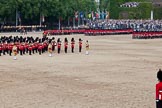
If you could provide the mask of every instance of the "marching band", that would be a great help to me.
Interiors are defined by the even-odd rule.
[[[16,37],[11,36],[9,37],[4,36],[0,37],[0,56],[5,55],[7,54],[11,56],[13,55],[15,57],[12,59],[16,60],[17,58],[17,54],[20,54],[22,56],[26,54],[32,55],[33,54],[39,53],[40,56],[43,53],[47,52],[49,53],[49,57],[52,57],[52,54],[55,52],[56,48],[55,48],[57,45],[57,53],[60,54],[61,52],[61,47],[62,43],[60,38],[57,39],[57,42],[55,42],[55,38],[54,37],[50,39],[51,38],[45,37],[41,38],[37,37],[35,39],[32,37],[25,37],[19,36],[21,37],[15,36]],[[64,40],[64,50],[66,54],[68,51],[68,40],[66,37]],[[71,52],[74,53],[75,43],[75,39],[73,38],[71,38]],[[79,53],[81,53],[82,47],[82,41],[83,41],[80,37],[79,40],[78,44],[79,48]],[[89,45],[87,40],[85,45],[86,47],[86,54],[88,54]]]

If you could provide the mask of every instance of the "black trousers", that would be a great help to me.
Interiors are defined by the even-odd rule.
[[[21,51],[20,49],[20,55],[24,54],[23,53],[22,49]]]
[[[9,54],[11,57],[12,50],[9,50]]]
[[[30,50],[29,50],[29,54],[30,56],[32,51]]]
[[[36,50],[35,48],[36,54],[38,52],[37,48]]]
[[[58,54],[59,54],[61,49],[59,47],[58,50]]]
[[[83,47],[79,47],[79,52],[81,52],[82,48]]]
[[[74,53],[74,47],[71,48],[72,53]]]
[[[9,53],[8,50],[6,50],[7,54]]]
[[[42,52],[39,48],[38,52],[39,50],[39,54],[40,56]]]
[[[67,47],[65,47],[65,53],[67,53]]]
[[[42,50],[42,54],[44,51],[44,47]]]
[[[55,49],[55,46],[52,46],[52,51],[56,50]]]
[[[2,52],[0,49],[0,57]]]
[[[23,51],[23,54],[25,54],[25,48]]]
[[[28,53],[28,49],[26,49],[26,53]]]
[[[4,50],[3,50],[3,54],[4,56],[6,51]]]
[[[46,50],[45,46],[42,50],[42,52],[43,54]]]
[[[35,52],[34,50],[35,50],[34,48],[32,51],[34,55]]]
[[[158,100],[160,101],[156,102],[156,108],[162,108],[162,100]]]

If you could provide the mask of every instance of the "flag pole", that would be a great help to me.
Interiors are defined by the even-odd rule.
[[[75,28],[75,16],[73,19],[73,28]]]
[[[153,17],[153,10],[151,10],[151,20],[155,19]]]
[[[42,22],[41,13],[40,14],[40,28],[42,26]]]
[[[59,18],[59,31],[60,29],[60,16]]]
[[[69,18],[68,16],[68,28],[70,24]]]
[[[78,28],[80,24],[80,19],[78,15]]]
[[[16,28],[18,24],[17,17],[17,8],[16,10]]]

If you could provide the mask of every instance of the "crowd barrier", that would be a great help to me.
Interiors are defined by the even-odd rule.
[[[162,32],[133,32],[132,37],[134,39],[149,39],[162,38]]]
[[[62,35],[77,34],[84,34],[89,36],[104,35],[119,34],[132,34],[133,32],[133,30],[132,29],[120,30],[101,30],[93,29],[95,30],[90,29],[86,30],[83,29],[79,30],[48,30],[44,31],[44,34],[45,36],[50,35]]]

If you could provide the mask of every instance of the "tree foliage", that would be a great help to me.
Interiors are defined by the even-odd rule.
[[[161,15],[162,11],[161,8],[157,7],[159,8],[153,6],[152,4],[152,0],[100,0],[101,2],[101,9],[104,9],[109,10],[110,14],[110,18],[112,19],[116,19],[123,18],[121,13],[127,13],[128,15],[127,19],[150,19],[151,10],[155,11],[154,12],[154,18],[157,19],[162,19],[162,13]],[[120,7],[121,3],[122,4],[128,2],[138,2],[141,4],[138,7],[134,8],[128,8]]]
[[[98,6],[97,5],[95,1],[96,0],[1,0],[0,5],[0,23],[2,24],[11,25],[15,25],[16,15],[16,11],[20,14],[21,20],[21,24],[24,25],[39,24],[40,20],[40,16],[44,16],[45,18],[45,22],[43,23],[48,24],[46,23],[52,24],[58,22],[58,19],[62,18],[61,19],[66,22],[70,19],[74,18],[74,13],[77,11],[81,12],[82,11],[86,16],[89,12],[94,11],[96,11]],[[154,9],[154,18],[157,19],[162,19],[161,8],[154,8],[153,9],[152,4],[148,2],[153,1],[151,0],[100,0],[100,9],[101,11],[105,10],[110,12],[110,18],[114,19],[123,18],[119,15],[123,12],[129,13],[128,18],[133,19],[146,19],[150,18],[150,10]],[[140,6],[137,8],[121,8],[120,5],[126,2],[131,2],[129,1],[146,2],[144,3],[140,3]]]
[[[51,22],[55,22],[60,18],[62,18],[62,20],[66,20],[70,17],[74,17],[75,10],[76,11],[84,11],[84,12],[92,10],[95,11],[96,9],[96,4],[94,0],[1,0],[0,5],[0,22],[3,23],[7,23],[14,24],[16,19],[16,11],[20,13],[22,24],[39,24],[39,19],[41,15],[45,16],[46,22],[51,23]]]

